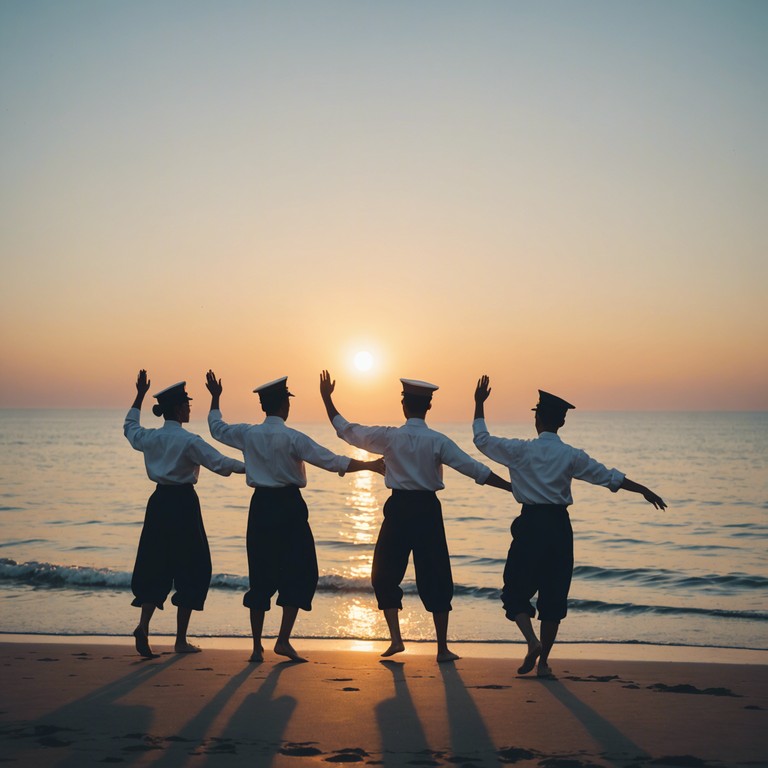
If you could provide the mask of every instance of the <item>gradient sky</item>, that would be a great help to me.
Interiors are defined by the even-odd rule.
[[[324,366],[338,379],[337,402],[344,415],[369,422],[399,419],[399,375],[440,383],[433,420],[468,420],[475,379],[488,372],[494,389],[488,412],[495,418],[519,418],[535,403],[537,387],[559,393],[585,410],[768,409],[768,3],[761,0],[605,2],[277,0],[270,2],[128,2],[5,0],[0,6],[0,251],[3,260],[0,407],[128,406],[139,367],[148,369],[154,389],[187,378],[198,417],[208,409],[203,374],[211,366],[224,380],[224,415],[256,419],[255,385],[288,374],[296,421],[324,418],[316,384]],[[374,368],[366,374],[354,370],[350,358],[361,348],[374,354]]]

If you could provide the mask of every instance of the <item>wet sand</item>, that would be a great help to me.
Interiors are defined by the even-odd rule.
[[[744,654],[745,664],[732,654],[727,663],[704,663],[664,660],[664,648],[656,649],[657,659],[641,661],[616,658],[551,658],[556,680],[517,676],[518,658],[469,655],[452,664],[437,665],[425,644],[383,662],[378,655],[383,643],[343,650],[330,643],[294,643],[311,661],[299,665],[273,655],[268,644],[264,663],[248,663],[247,643],[239,647],[209,647],[214,641],[201,639],[202,654],[176,655],[162,638],[155,641],[158,658],[145,661],[128,642],[40,642],[37,638],[0,644],[3,685],[0,703],[1,762],[22,766],[79,766],[104,765],[176,767],[185,766],[315,766],[339,763],[392,766],[536,766],[542,768],[673,766],[704,768],[768,766],[768,665],[762,652]],[[454,647],[464,655],[473,649]]]

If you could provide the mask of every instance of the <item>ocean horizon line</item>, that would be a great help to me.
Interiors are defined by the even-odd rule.
[[[768,409],[706,408],[681,409],[677,408],[597,409],[585,409],[580,408],[577,412],[581,415],[610,414],[620,415],[709,414],[713,415],[720,414],[768,414]],[[84,413],[94,413],[117,412],[123,414],[127,412],[130,406],[119,405],[87,406],[74,405],[66,406],[54,406],[50,405],[26,406],[0,405],[0,413],[7,412],[59,412],[76,411]],[[432,423],[454,425],[458,424],[471,423],[472,419],[451,419],[441,420],[430,415],[428,420]],[[298,424],[329,424],[327,417],[315,419],[290,420]],[[501,423],[510,423],[508,418],[486,418],[490,421]],[[205,421],[205,417],[194,417],[192,421]],[[254,410],[257,415],[261,412]]]

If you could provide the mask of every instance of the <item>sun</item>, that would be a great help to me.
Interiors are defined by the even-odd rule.
[[[369,351],[358,351],[354,357],[354,365],[357,370],[362,372],[366,372],[371,370],[373,366],[373,357]]]

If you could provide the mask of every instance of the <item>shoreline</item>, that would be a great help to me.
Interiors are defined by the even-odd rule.
[[[555,645],[551,659],[574,660],[599,660],[695,663],[700,664],[734,664],[768,666],[768,650],[663,644],[623,643],[562,642]],[[12,633],[0,633],[0,644],[55,645],[97,645],[134,647],[131,635],[59,635]],[[500,643],[452,640],[448,643],[462,658],[515,660],[524,655],[525,648],[522,641]],[[296,634],[292,639],[295,645],[306,651],[326,651],[377,654],[387,646],[387,641],[334,638],[304,638]],[[191,634],[190,639],[204,650],[236,650],[251,651],[251,637],[198,636]],[[424,640],[406,641],[406,651],[402,656],[434,654],[434,642]],[[173,645],[173,635],[152,633],[152,643],[160,649]],[[270,647],[274,637],[264,634],[265,647]]]

